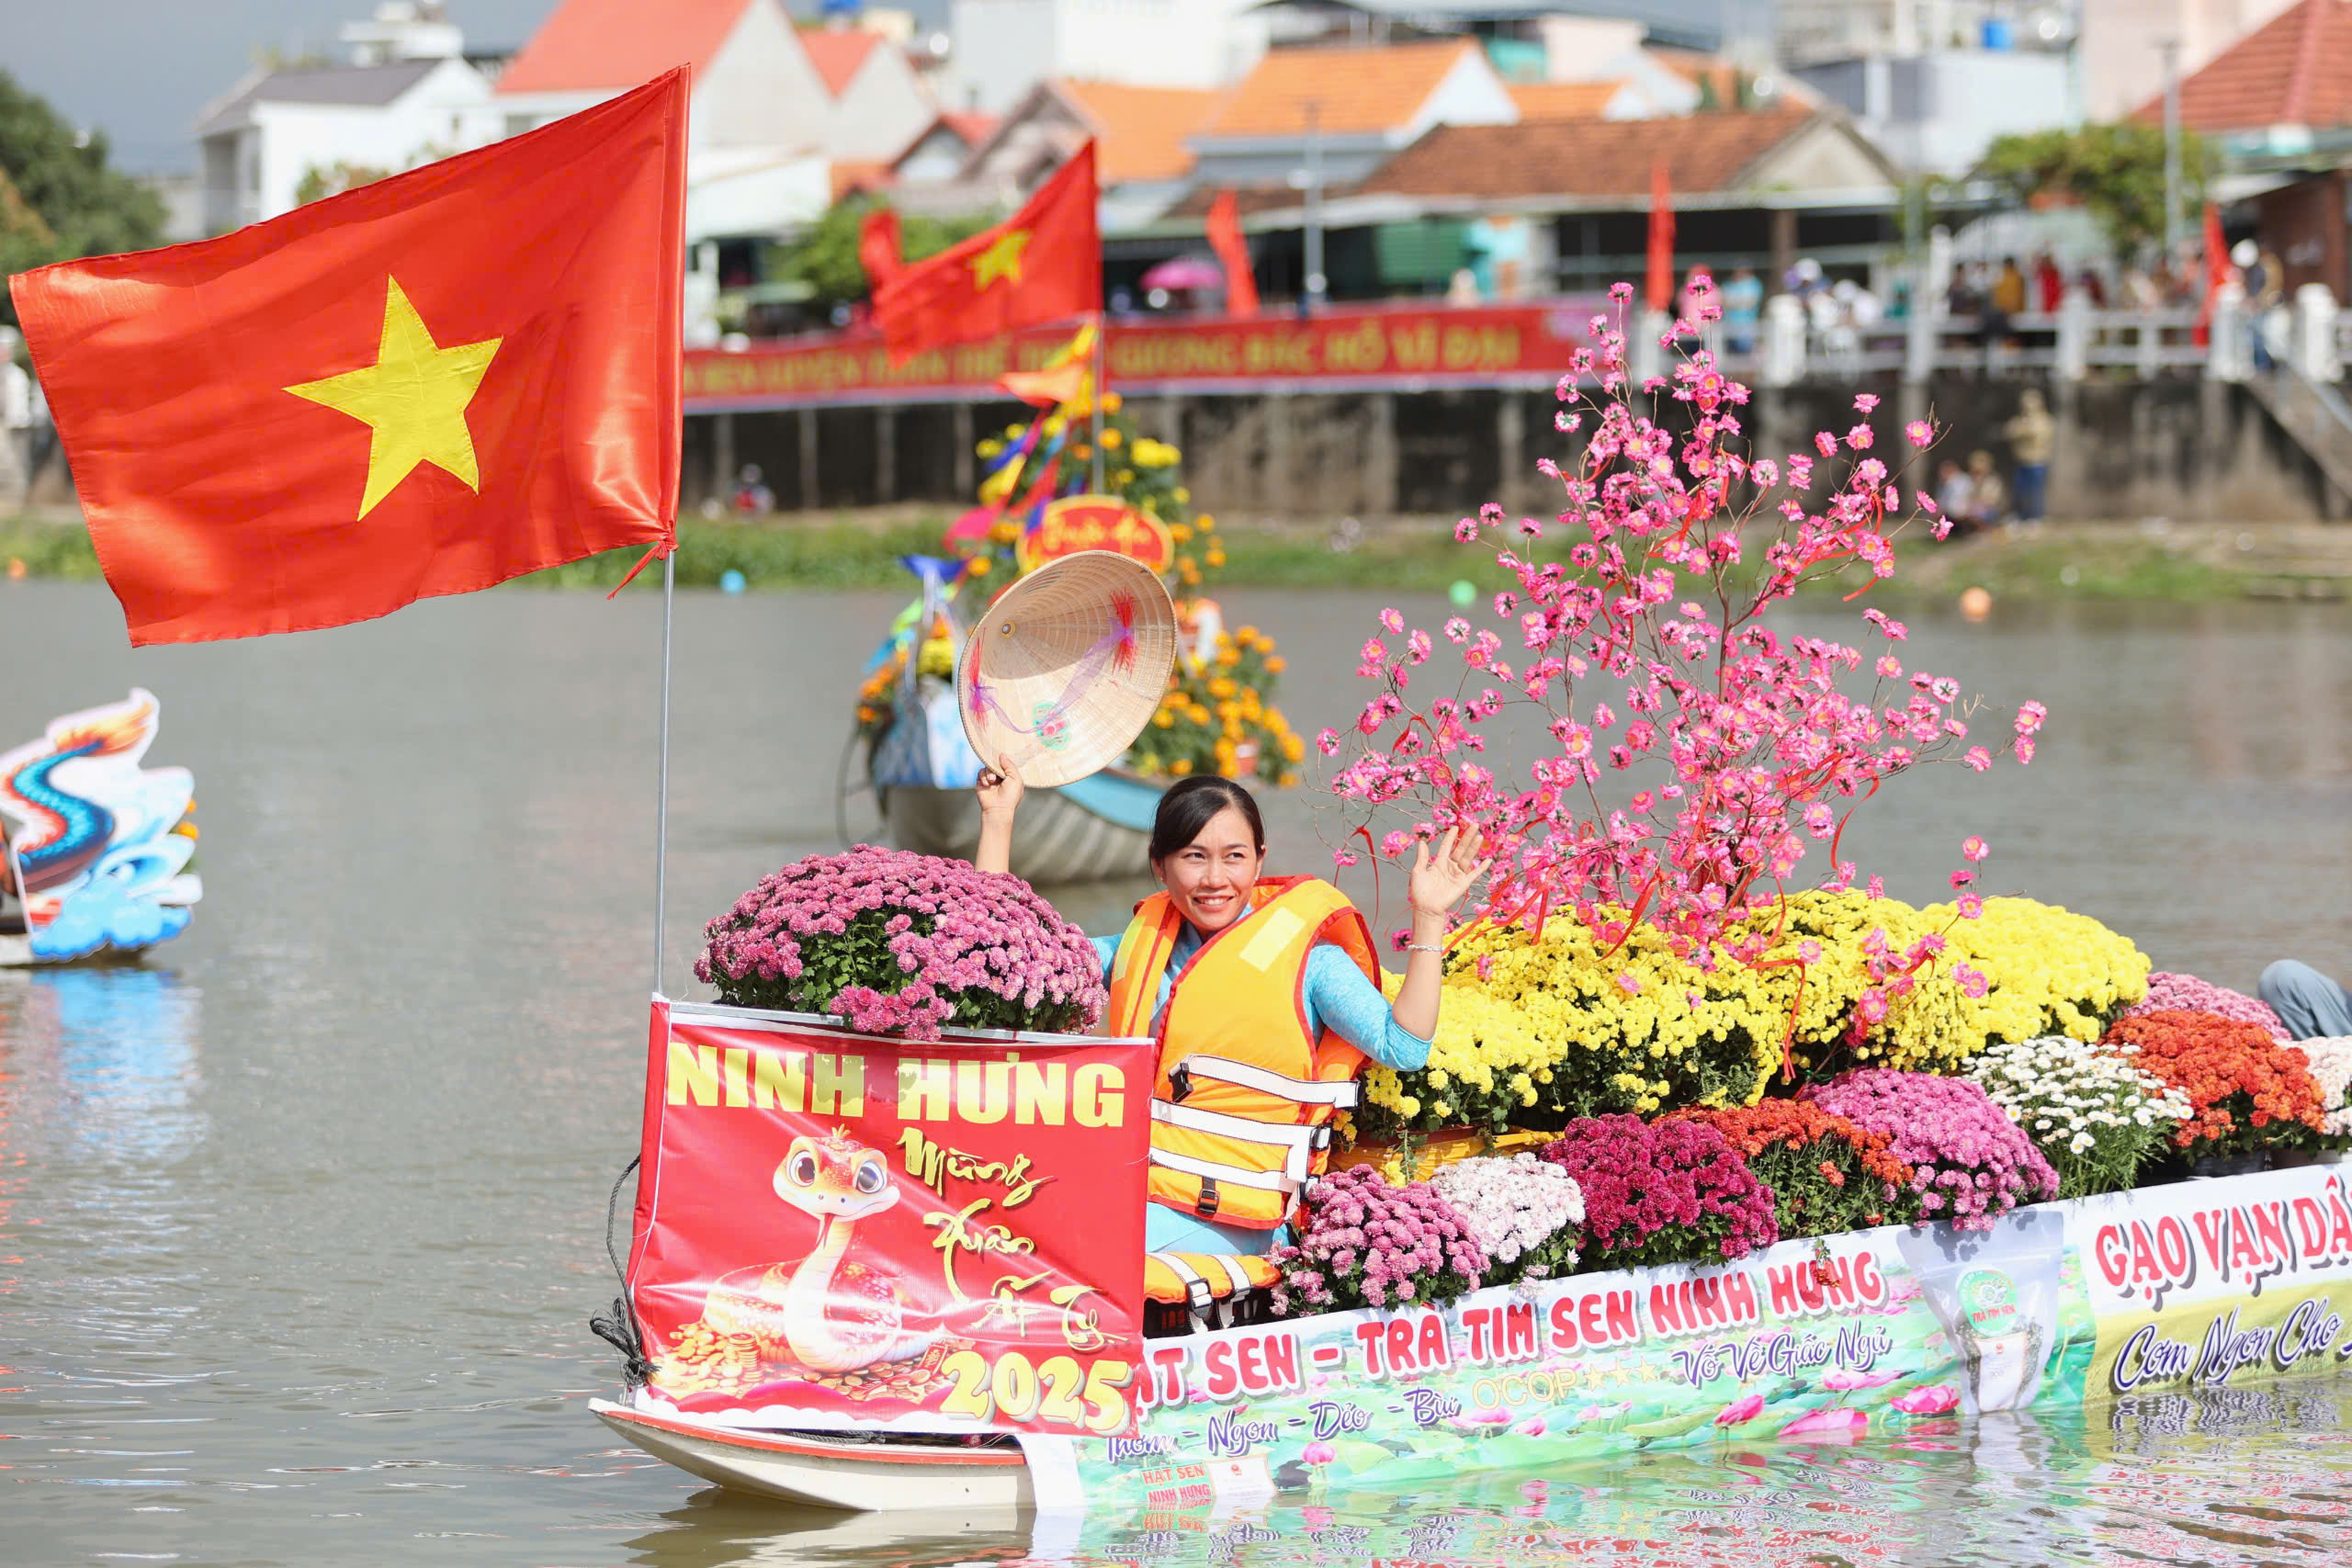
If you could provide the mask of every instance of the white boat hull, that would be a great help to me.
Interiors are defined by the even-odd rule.
[[[815,1506],[854,1511],[889,1511],[954,1507],[1020,1509],[1035,1506],[1026,1461],[1017,1448],[976,1449],[845,1440],[811,1432],[752,1432],[641,1412],[613,1402],[591,1400],[591,1410],[621,1438],[656,1457],[725,1487]]]

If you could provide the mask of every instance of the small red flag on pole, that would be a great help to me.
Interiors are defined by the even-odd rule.
[[[1015,217],[898,273],[874,298],[874,317],[896,362],[930,348],[1100,311],[1102,277],[1093,142],[1089,142],[1046,182]]]
[[[1669,310],[1674,294],[1673,262],[1676,223],[1665,159],[1655,159],[1651,177],[1651,205],[1648,228],[1645,305],[1651,311]]]
[[[1236,317],[1254,317],[1259,311],[1259,300],[1250,253],[1240,227],[1236,193],[1229,188],[1221,191],[1214,200],[1206,217],[1205,234],[1226,275],[1227,312]]]
[[[868,213],[862,222],[859,244],[859,258],[867,281],[869,295],[876,294],[902,270],[899,217],[895,209],[884,205]]]
[[[56,264],[11,279],[13,298],[70,462],[102,570],[124,608],[133,644],[211,640],[335,626],[382,615],[422,597],[465,592],[616,547],[673,545],[679,468],[686,73],[683,67],[641,88],[522,136],[401,174],[216,239],[156,251]]]
[[[2198,346],[2206,346],[2210,341],[2211,324],[2221,289],[2229,282],[2233,273],[2217,207],[2210,202],[2204,207],[2203,228],[2203,284],[2199,314],[2192,329],[2192,343]]]

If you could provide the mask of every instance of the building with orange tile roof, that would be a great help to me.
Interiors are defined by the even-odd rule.
[[[1196,177],[1204,184],[1248,188],[1286,182],[1313,157],[1326,184],[1341,184],[1366,176],[1385,159],[1437,125],[1510,124],[1521,117],[1509,89],[1475,40],[1457,38],[1362,48],[1317,46],[1270,50],[1187,142],[1197,160]]]
[[[2268,132],[2271,127],[2335,128],[2352,124],[2352,6],[2342,0],[2300,0],[2246,34],[2179,82],[2180,121],[2188,130],[2222,138],[2233,132]],[[2164,105],[2160,93],[2138,107],[2133,117],[2145,123],[2162,123]]]
[[[1051,79],[1037,83],[968,159],[958,179],[1009,207],[1024,198],[1086,141],[1095,141],[1099,183],[1104,194],[1106,232],[1154,217],[1184,192],[1193,160],[1184,140],[1216,110],[1220,95],[1204,90],[1132,86],[1114,83]]]

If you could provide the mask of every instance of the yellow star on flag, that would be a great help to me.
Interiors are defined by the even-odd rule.
[[[1028,230],[1012,229],[1001,235],[984,251],[972,259],[975,289],[984,291],[1001,277],[1016,285],[1022,281],[1021,265],[1022,254],[1032,235]]]
[[[372,427],[368,468],[357,518],[362,519],[421,462],[430,462],[480,492],[480,474],[465,412],[503,339],[493,338],[447,348],[438,346],[397,282],[390,277],[378,361],[371,366],[283,389],[288,392],[345,413]]]

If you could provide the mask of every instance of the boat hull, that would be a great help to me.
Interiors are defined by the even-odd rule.
[[[877,1512],[957,1507],[1020,1509],[1035,1506],[1029,1471],[1019,1449],[975,1449],[851,1442],[820,1434],[731,1430],[684,1417],[651,1415],[603,1400],[593,1400],[592,1411],[622,1438],[656,1457],[727,1488],[802,1505],[855,1512]]]
[[[1488,1288],[1445,1305],[1300,1316],[1149,1340],[1128,1393],[1141,1415],[1129,1436],[1051,1438],[1075,1472],[1037,1483],[1021,1449],[956,1449],[736,1427],[677,1412],[648,1390],[630,1406],[595,1406],[614,1429],[649,1451],[725,1486],[830,1508],[900,1511],[1082,1496],[1087,1509],[1171,1511],[1232,1506],[1284,1489],[1401,1491],[1465,1476],[1593,1461],[1663,1446],[1931,1439],[1965,1417],[2009,1409],[2081,1407],[2126,1394],[2143,1401],[2194,1387],[2333,1374],[2352,1347],[2352,1183],[2340,1165],[2253,1172],[2018,1209],[1976,1232],[1939,1224],[1792,1240],[1719,1267],[1669,1266]]]

